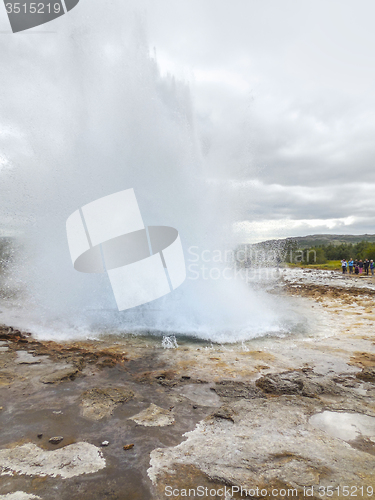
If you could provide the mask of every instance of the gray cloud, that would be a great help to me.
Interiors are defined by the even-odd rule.
[[[235,195],[246,208],[242,218],[251,220],[340,218],[354,216],[356,222],[348,226],[351,232],[362,232],[365,226],[360,221],[374,216],[373,197],[375,182],[375,143],[373,139],[375,131],[375,66],[374,59],[375,35],[373,24],[375,5],[369,0],[356,5],[349,1],[316,2],[310,3],[291,1],[235,1],[230,3],[213,1],[162,2],[163,8],[154,6],[149,21],[151,39],[159,51],[161,65],[185,76],[192,81],[193,95],[198,117],[197,124],[210,175],[240,180],[256,179],[262,183],[257,186],[245,183]]]
[[[103,15],[89,16],[85,22],[77,21],[84,3],[71,12],[69,19],[55,21],[56,29],[72,23],[71,37],[80,41],[72,58],[74,42],[69,44],[69,50],[63,50],[64,36],[49,37],[25,35],[20,39],[0,34],[2,68],[0,102],[2,114],[0,121],[0,171],[6,171],[10,157],[22,162],[33,156],[32,136],[36,121],[32,116],[36,105],[40,106],[40,123],[45,125],[44,139],[55,142],[58,150],[67,148],[60,134],[63,129],[51,116],[62,116],[65,125],[73,115],[72,127],[79,134],[80,127],[90,122],[100,142],[100,125],[94,125],[96,119],[109,119],[109,114],[94,106],[90,116],[90,107],[95,100],[93,92],[98,86],[80,78],[89,66],[108,89],[112,79],[121,77],[121,64],[139,72],[128,85],[132,88],[142,84],[141,68],[127,46],[148,43],[151,52],[155,46],[157,61],[163,73],[168,71],[189,84],[194,107],[187,119],[195,123],[195,131],[204,159],[202,175],[221,185],[219,193],[234,210],[236,220],[262,221],[270,226],[269,236],[278,233],[270,221],[351,219],[343,229],[354,232],[374,231],[371,227],[375,181],[375,85],[375,31],[373,27],[375,4],[370,0],[355,4],[349,0],[318,0],[310,3],[291,0],[234,0],[230,4],[225,0],[158,0],[143,0],[123,8],[121,0],[117,0],[107,5],[114,10]],[[159,97],[173,110],[173,95],[160,80]],[[146,37],[134,35],[134,25],[126,19],[131,11],[142,20],[136,29],[147,33]],[[73,99],[85,94],[87,115],[81,111],[85,104],[65,103],[71,90]],[[285,222],[283,236],[292,231],[311,232],[311,227],[302,224],[293,228]],[[17,109],[23,112],[24,124],[20,127],[20,115],[14,113],[14,101],[8,95],[19,96]],[[146,104],[128,101],[121,109],[127,112],[133,105],[141,108]],[[109,73],[107,79],[99,70],[103,60]],[[0,30],[6,29],[6,18],[0,15]],[[69,79],[61,71],[65,64],[70,67]],[[105,104],[112,110],[109,93],[105,92]],[[177,99],[189,101],[188,90]],[[325,232],[336,229],[323,225],[318,228]],[[63,65],[55,64],[55,57],[63,58]],[[43,94],[49,109],[42,109]],[[90,6],[99,5],[99,0],[90,0]],[[116,123],[120,120],[120,110],[116,110]],[[27,127],[31,128],[31,135],[24,132]]]

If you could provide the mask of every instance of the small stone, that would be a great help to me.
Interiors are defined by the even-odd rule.
[[[58,444],[63,441],[64,438],[60,436],[56,436],[58,437],[52,437],[49,439],[49,443],[57,445]]]
[[[37,438],[40,439],[44,436],[42,435],[44,434],[40,433],[38,435],[37,433]]]
[[[123,448],[125,450],[129,450],[133,448],[134,446],[134,444],[127,444],[129,445],[124,445]]]
[[[102,447],[107,447],[109,445],[109,441],[103,441],[101,444]]]
[[[193,405],[193,409],[197,409],[199,407],[197,405]]]

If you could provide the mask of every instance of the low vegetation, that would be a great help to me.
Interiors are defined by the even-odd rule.
[[[351,260],[349,259],[360,260],[371,259],[375,261],[375,243],[366,241],[362,241],[355,244],[349,244],[345,243],[338,245],[331,244],[318,246],[305,249],[302,250],[304,256],[299,260],[306,265],[315,264],[322,268],[331,269],[340,268],[342,259]]]

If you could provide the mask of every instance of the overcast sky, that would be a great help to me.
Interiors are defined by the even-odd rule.
[[[242,205],[241,216],[234,222],[239,239],[247,241],[320,233],[352,234],[375,233],[374,219],[375,159],[375,5],[373,0],[354,2],[350,0],[317,0],[310,2],[294,0],[143,0],[138,2],[140,15],[144,19],[150,52],[156,59],[162,74],[170,73],[190,85],[197,135],[209,176]],[[69,16],[81,16],[89,2],[91,7],[97,0],[82,0]],[[7,22],[5,13],[1,10],[0,29],[4,30]],[[60,18],[44,28],[52,31],[54,22],[59,27]],[[116,1],[107,1],[108,9],[115,9]],[[0,170],[7,160],[0,152]],[[8,35],[0,34],[2,44],[6,44]],[[27,37],[31,46],[33,38],[27,33],[18,36]]]
[[[375,4],[371,1],[352,2],[339,0],[304,2],[293,0],[247,0],[223,1],[211,0],[167,1],[155,1],[148,5],[148,26],[150,42],[156,49],[158,63],[164,72],[170,72],[190,82],[204,152],[213,169],[230,171],[233,187],[246,205],[248,218],[236,227],[247,239],[255,231],[257,239],[324,232],[341,233],[375,233],[375,106]]]

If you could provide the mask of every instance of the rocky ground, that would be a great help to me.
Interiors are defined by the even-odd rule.
[[[214,345],[178,341],[178,348],[164,349],[158,339],[129,337],[115,342],[107,340],[61,344],[39,341],[26,333],[4,326],[0,328],[0,499],[85,500],[108,499],[223,498],[341,498],[352,496],[371,499],[375,485],[375,289],[356,279],[343,285],[336,274],[332,282],[301,273],[291,279],[286,276],[275,284],[274,293],[287,294],[318,319],[314,333],[270,339],[260,339],[240,345]]]

